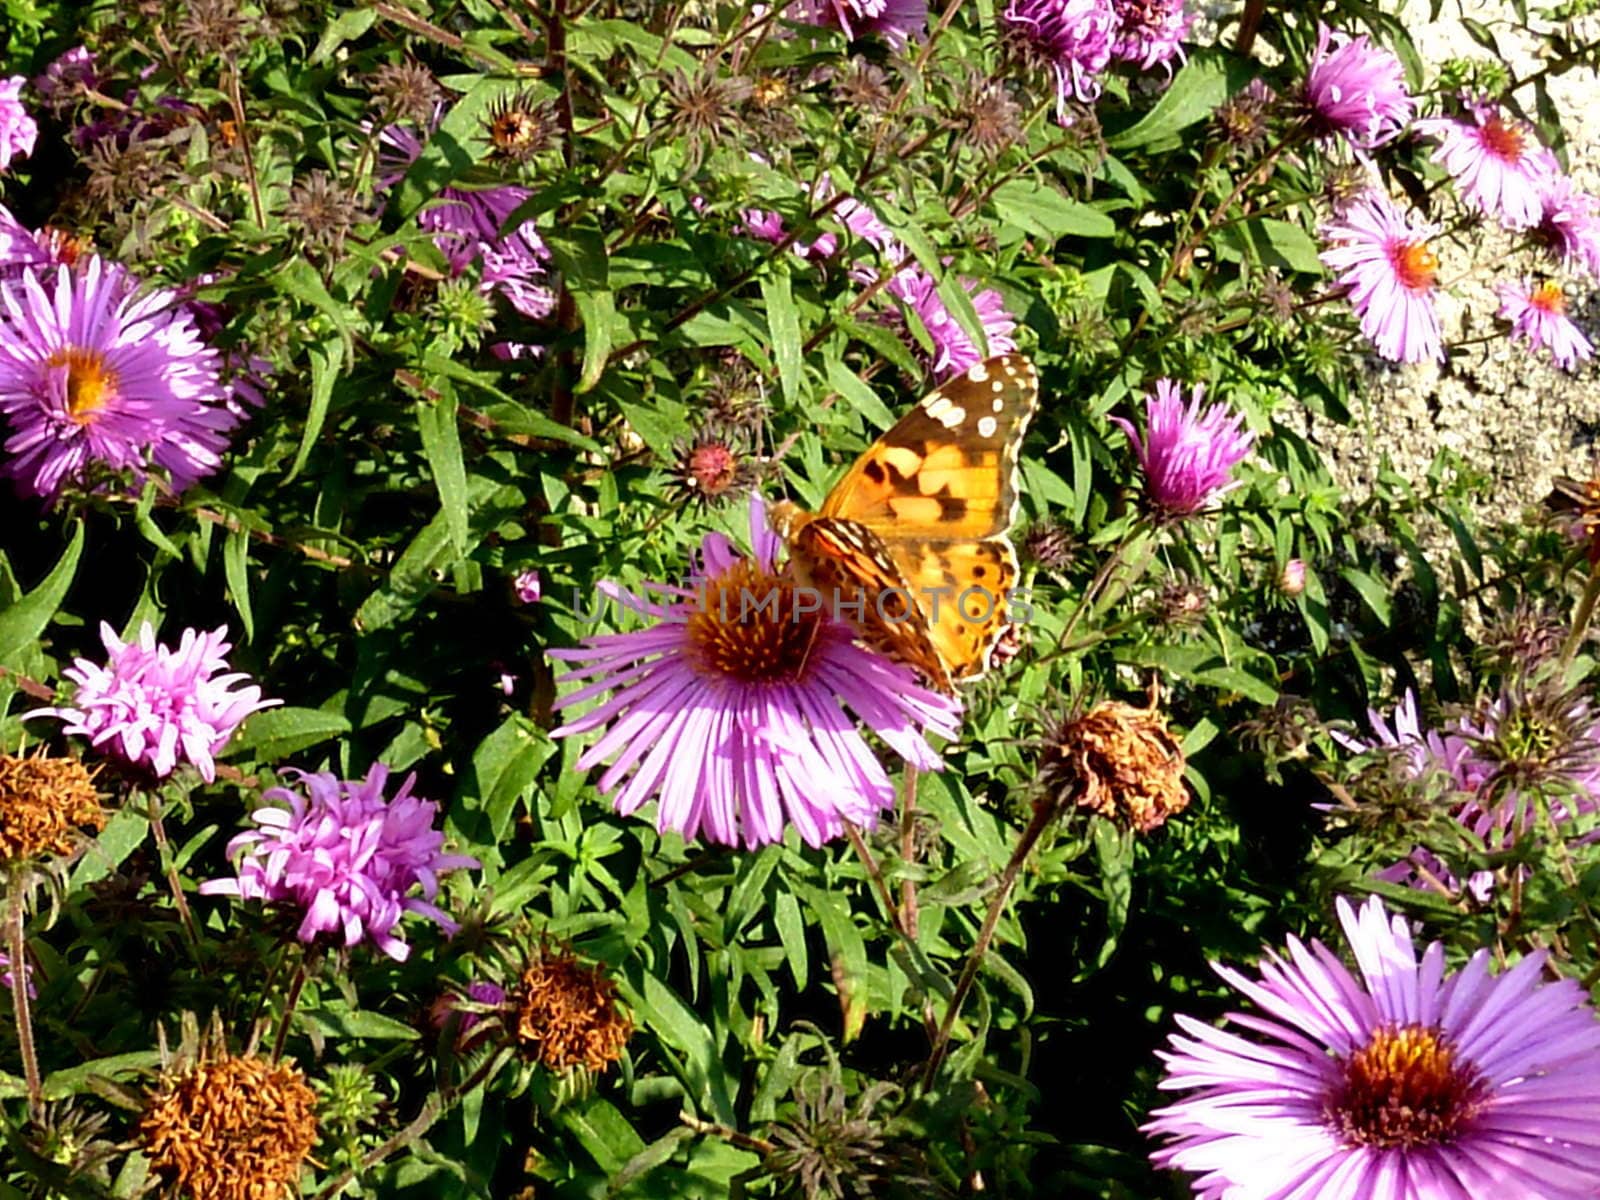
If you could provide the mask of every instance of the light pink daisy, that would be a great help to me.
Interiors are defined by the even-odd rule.
[[[936,280],[918,266],[901,271],[884,289],[917,313],[933,344],[932,372],[938,381],[946,380],[991,357],[1017,350],[1012,336],[1017,322],[1005,307],[1000,293],[993,289],[978,290],[976,281],[962,279],[961,284],[971,297],[987,342],[987,354],[981,350],[939,297]]]
[[[799,0],[784,12],[786,17],[801,23],[841,29],[852,40],[875,32],[896,49],[904,47],[911,38],[921,39],[926,32],[928,9],[926,0]]]
[[[1496,289],[1502,301],[1498,315],[1512,323],[1511,336],[1523,340],[1533,349],[1548,348],[1555,363],[1564,370],[1574,370],[1593,356],[1593,346],[1566,313],[1564,293],[1553,280],[1536,285],[1530,281],[1502,282]]]
[[[1567,176],[1559,175],[1546,180],[1540,190],[1541,212],[1533,232],[1535,240],[1541,243],[1562,266],[1585,271],[1593,277],[1600,278],[1600,201],[1576,188]]]
[[[1350,288],[1349,298],[1361,322],[1361,329],[1383,357],[1402,363],[1444,358],[1441,329],[1433,303],[1438,263],[1426,240],[1439,232],[1436,226],[1412,223],[1382,194],[1371,190],[1346,206],[1336,219],[1325,224],[1319,232],[1328,245],[1319,256],[1325,264],[1339,273],[1339,282]]]
[[[1433,157],[1454,179],[1464,201],[1474,210],[1495,218],[1511,229],[1524,229],[1539,223],[1543,210],[1541,195],[1544,185],[1561,171],[1553,154],[1541,144],[1531,126],[1488,107],[1474,108],[1471,122],[1441,119],[1417,122],[1417,128],[1441,142]]]
[[[37,124],[21,102],[20,93],[27,79],[19,75],[0,81],[0,171],[6,170],[14,158],[28,156],[34,147],[38,131]]]
[[[1181,1016],[1163,1059],[1162,1090],[1188,1094],[1155,1112],[1143,1129],[1166,1143],[1151,1155],[1158,1166],[1190,1172],[1195,1196],[1214,1200],[1593,1200],[1600,1175],[1600,1025],[1581,986],[1571,980],[1546,981],[1544,952],[1531,953],[1497,977],[1490,973],[1491,951],[1480,948],[1459,972],[1447,971],[1443,944],[1433,942],[1419,956],[1403,918],[1388,915],[1375,897],[1357,909],[1341,898],[1335,907],[1356,961],[1354,973],[1324,944],[1289,938],[1287,956],[1269,950],[1256,978],[1218,964],[1214,969],[1258,1011],[1229,1014],[1230,1031]]]
[[[1311,131],[1321,138],[1343,137],[1359,149],[1371,149],[1396,137],[1414,116],[1415,104],[1407,89],[1402,65],[1394,53],[1372,46],[1365,34],[1353,37],[1319,23],[1318,40],[1308,70],[1304,91]]]
[[[1112,52],[1114,58],[1148,70],[1164,65],[1170,74],[1172,60],[1183,61],[1182,42],[1195,18],[1195,13],[1188,10],[1185,0],[1112,0],[1117,20]]]

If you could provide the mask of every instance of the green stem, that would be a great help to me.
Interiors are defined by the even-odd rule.
[[[1560,662],[1563,668],[1570,665],[1582,643],[1597,602],[1600,598],[1600,563],[1591,568],[1590,575],[1573,620],[1573,625],[1561,653]]]
[[[159,798],[155,790],[147,790],[148,815],[164,874],[192,952],[197,962],[200,962],[200,942],[195,922],[182,887],[171,845],[167,837],[162,820]]]
[[[12,996],[19,1051],[22,1060],[27,1091],[29,1117],[36,1125],[43,1116],[42,1081],[36,1051],[27,986],[28,982],[24,921],[25,915],[25,866],[13,863],[11,870],[6,925]]]

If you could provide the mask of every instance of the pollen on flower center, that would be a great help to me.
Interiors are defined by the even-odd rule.
[[[1440,1030],[1418,1025],[1380,1027],[1373,1032],[1368,1043],[1345,1060],[1343,1081],[1325,1104],[1325,1119],[1352,1145],[1391,1147],[1434,1145],[1452,1140],[1478,1114],[1488,1090],[1483,1079],[1471,1065],[1460,1061],[1453,1046]]]
[[[1484,145],[1493,155],[1510,164],[1516,164],[1521,158],[1525,149],[1526,134],[1519,126],[1508,123],[1498,116],[1493,116],[1481,126],[1481,138]]]
[[[68,347],[53,352],[46,361],[46,365],[53,368],[65,367],[67,371],[66,392],[68,415],[76,424],[85,425],[93,421],[117,389],[117,375],[107,365],[103,356],[95,351],[77,347]]]
[[[1391,260],[1400,283],[1410,291],[1426,291],[1433,286],[1438,270],[1438,260],[1424,241],[1402,242],[1391,250]]]
[[[1562,315],[1565,311],[1565,298],[1560,286],[1553,282],[1548,282],[1535,289],[1529,296],[1529,301],[1534,307],[1554,315]]]
[[[749,683],[794,682],[803,675],[822,628],[822,614],[805,610],[815,607],[792,582],[767,573],[746,559],[702,584],[687,623],[687,639],[693,661],[703,674]]]

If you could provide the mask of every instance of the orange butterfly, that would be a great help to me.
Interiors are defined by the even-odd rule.
[[[933,390],[860,457],[813,514],[785,501],[771,506],[769,524],[788,544],[791,563],[801,583],[819,591],[825,605],[853,618],[865,641],[924,674],[937,688],[950,693],[955,682],[979,679],[989,667],[991,653],[1007,626],[1008,594],[1019,576],[1016,553],[1006,534],[1015,518],[1018,501],[1016,479],[1021,441],[1039,403],[1038,374],[1026,357],[1010,354],[991,358]]]

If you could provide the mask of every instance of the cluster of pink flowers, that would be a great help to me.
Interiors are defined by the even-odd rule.
[[[439,805],[413,796],[414,774],[407,777],[391,799],[384,796],[388,767],[374,763],[364,780],[340,780],[331,773],[292,772],[304,790],[276,787],[262,794],[268,804],[252,813],[259,829],[242,832],[229,842],[229,856],[237,856],[237,877],[202,883],[201,893],[287,904],[302,913],[297,936],[306,944],[330,933],[348,947],[367,941],[395,960],[405,961],[411,949],[395,932],[405,912],[422,915],[452,934],[458,925],[434,904],[441,872],[480,866],[475,858],[443,853],[444,834],[433,828]],[[421,897],[409,894],[420,886]]]
[[[1071,99],[1092,103],[1102,92],[1101,76],[1113,62],[1126,62],[1147,71],[1162,65],[1170,74],[1172,61],[1183,59],[1182,43],[1194,18],[1183,0],[1011,0],[1000,15],[1003,33],[1024,57],[1047,66],[1056,78],[1057,118],[1064,125],[1071,121],[1066,106]]]

